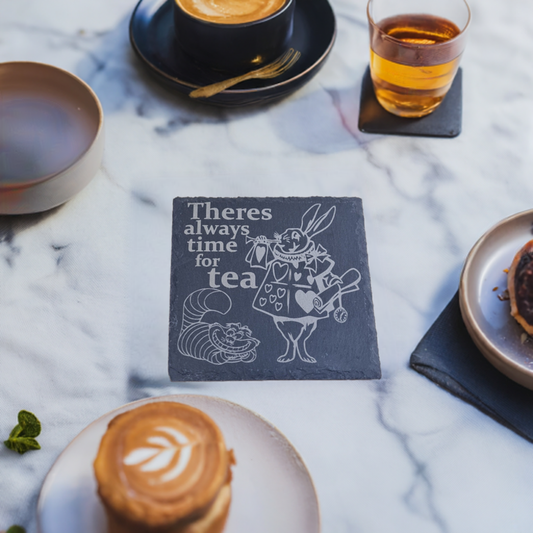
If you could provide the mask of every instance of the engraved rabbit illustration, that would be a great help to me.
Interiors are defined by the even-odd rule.
[[[275,239],[268,239],[264,236],[248,239],[253,245],[247,255],[246,260],[252,267],[263,268],[268,271],[253,301],[253,308],[272,317],[276,327],[286,341],[286,351],[276,360],[281,363],[287,363],[294,360],[297,355],[303,362],[316,363],[316,359],[308,353],[306,343],[316,328],[319,320],[326,319],[332,312],[336,321],[342,323],[347,320],[347,312],[342,306],[342,296],[347,293],[357,291],[361,275],[355,268],[349,269],[340,277],[333,273],[335,262],[322,245],[315,243],[315,237],[329,227],[335,218],[336,206],[331,207],[326,213],[319,215],[321,204],[316,203],[303,214],[299,228],[288,228],[283,233],[274,235]]]

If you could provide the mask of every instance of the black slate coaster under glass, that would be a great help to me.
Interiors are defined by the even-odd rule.
[[[413,368],[456,396],[468,402],[529,441],[533,442],[533,391],[514,382],[491,365],[474,344],[463,322],[460,310],[458,293],[456,294],[423,338],[411,356],[410,364]]]
[[[290,380],[294,379],[325,380],[380,379],[380,368],[368,265],[362,201],[358,198],[175,198],[173,213],[169,345],[169,373],[172,381]]]
[[[462,124],[462,69],[459,68],[451,87],[441,104],[433,113],[420,118],[409,118],[399,117],[385,110],[379,103],[375,95],[370,73],[371,68],[367,67],[362,82],[359,119],[359,129],[365,133],[453,138],[461,134]]]

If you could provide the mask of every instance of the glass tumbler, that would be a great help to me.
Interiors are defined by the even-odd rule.
[[[376,96],[379,102],[387,111],[402,117],[421,117],[434,111],[442,101],[452,84],[466,43],[466,36],[471,18],[470,8],[465,0],[369,0],[367,10],[370,34],[370,67],[372,80]]]

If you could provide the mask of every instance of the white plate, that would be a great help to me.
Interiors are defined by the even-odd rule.
[[[229,517],[224,533],[318,533],[320,529],[320,519],[317,495],[309,473],[298,453],[286,438],[271,424],[256,414],[236,404],[216,398],[197,395],[174,395],[157,398],[150,398],[128,404],[101,417],[84,429],[64,450],[51,469],[42,487],[38,503],[38,530],[42,533],[106,533],[104,510],[96,493],[96,484],[92,466],[102,437],[110,420],[119,414],[144,404],[156,401],[176,401],[199,408],[213,418],[223,432],[228,448],[234,448],[237,464],[233,469],[233,494]]]
[[[515,381],[533,390],[533,339],[522,342],[523,330],[510,314],[510,304],[508,300],[502,302],[497,296],[503,294],[507,288],[507,275],[504,270],[509,269],[516,253],[529,241],[533,239],[533,209],[509,217],[492,227],[474,246],[468,256],[462,273],[459,296],[462,315],[466,326],[473,340],[482,353],[496,368]]]

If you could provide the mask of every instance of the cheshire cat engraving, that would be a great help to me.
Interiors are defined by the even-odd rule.
[[[243,326],[239,323],[227,323],[225,326],[217,322],[211,323],[204,321],[204,317],[207,313],[214,312],[223,315],[227,314],[232,306],[231,298],[223,291],[211,288],[205,288],[192,292],[184,302],[183,311],[182,325],[178,340],[178,349],[183,355],[200,360],[204,360],[216,365],[221,365],[227,363],[251,363],[257,358],[256,348],[261,342],[251,336],[252,332],[247,326]]]

